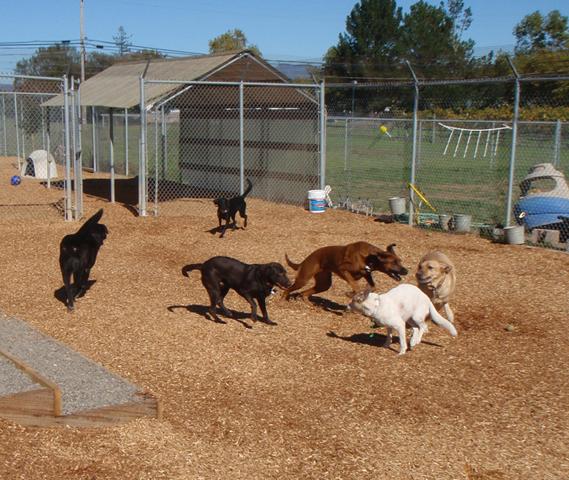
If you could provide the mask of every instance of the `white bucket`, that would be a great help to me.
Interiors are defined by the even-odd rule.
[[[326,206],[326,192],[323,190],[308,190],[308,197],[309,211],[313,213],[324,213]]]
[[[515,225],[517,226],[504,227],[504,231],[506,243],[511,244],[515,244],[517,245],[525,243],[525,231],[523,225]]]
[[[390,198],[389,199],[389,204],[391,211],[393,215],[400,215],[405,213],[406,209],[406,205],[405,198],[401,197],[392,197]]]
[[[463,214],[456,214],[453,216],[454,230],[457,232],[469,232],[471,227],[471,216]]]

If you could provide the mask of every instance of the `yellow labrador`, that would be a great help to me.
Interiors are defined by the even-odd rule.
[[[438,310],[443,308],[447,317],[450,322],[454,322],[454,314],[449,305],[449,301],[454,292],[456,284],[456,273],[454,265],[446,255],[439,251],[432,251],[423,256],[419,263],[417,271],[415,275],[420,289],[427,295]]]

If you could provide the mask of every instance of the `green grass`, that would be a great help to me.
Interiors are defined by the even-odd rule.
[[[472,215],[474,223],[492,224],[504,221],[511,149],[511,132],[503,134],[498,144],[496,156],[483,158],[483,140],[479,146],[477,157],[474,159],[475,135],[471,141],[465,157],[463,152],[467,141],[464,136],[455,158],[454,154],[455,140],[451,144],[446,155],[443,154],[449,134],[439,131],[434,140],[430,132],[423,132],[418,151],[418,164],[416,169],[415,182],[439,213],[462,213]],[[362,122],[348,128],[346,145],[346,127],[343,121],[329,122],[327,130],[327,172],[326,183],[333,187],[332,198],[337,200],[348,196],[353,202],[359,198],[372,200],[376,211],[389,211],[388,198],[394,196],[408,196],[406,185],[411,176],[412,141],[411,122],[393,129],[391,139],[377,130],[379,123]],[[513,195],[515,200],[518,194],[518,183],[526,175],[529,168],[536,163],[551,162],[553,158],[553,137],[548,143],[537,133],[526,126],[518,138]],[[561,152],[560,165],[566,169],[569,164],[569,152],[565,147]],[[424,206],[421,212],[430,212]]]

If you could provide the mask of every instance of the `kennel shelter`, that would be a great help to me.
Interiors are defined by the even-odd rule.
[[[323,120],[324,112],[320,84],[294,84],[266,61],[249,51],[240,52],[171,59],[156,59],[114,65],[83,83],[80,88],[80,106],[92,108],[84,120],[82,141],[84,153],[82,165],[100,173],[108,173],[104,195],[110,200],[136,205],[140,215],[174,212],[180,213],[185,199],[239,193],[247,177],[255,184],[251,196],[274,201],[299,204],[303,202],[309,189],[319,187],[324,180]],[[108,138],[107,144],[101,148],[100,137]],[[114,148],[119,137],[123,144],[121,149]],[[84,193],[95,193],[85,184]],[[49,100],[55,105],[62,99]],[[133,111],[138,116],[134,122],[132,116]]]
[[[20,174],[22,176],[45,180],[52,178],[56,178],[58,175],[57,166],[53,155],[45,150],[34,150],[26,159],[22,166]]]

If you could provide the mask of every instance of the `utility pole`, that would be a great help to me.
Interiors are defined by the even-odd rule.
[[[80,85],[81,87],[85,80],[85,59],[86,55],[85,48],[84,23],[84,0],[80,0],[80,46],[81,50],[80,54],[81,60]],[[85,124],[86,109],[82,107],[79,109],[80,115],[80,124]]]
[[[81,83],[85,82],[85,48],[84,25],[84,0],[80,0],[80,34],[81,56]]]

